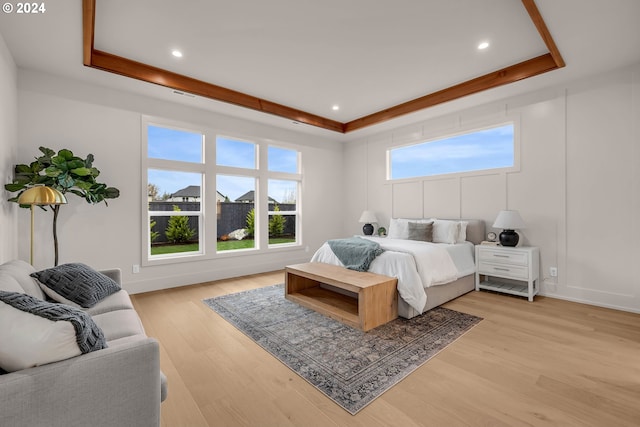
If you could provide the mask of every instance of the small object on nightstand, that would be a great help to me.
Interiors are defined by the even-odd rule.
[[[379,237],[386,237],[387,233],[386,228],[382,227],[379,227],[377,232]]]
[[[492,232],[489,232],[487,235],[487,237],[488,241],[493,242],[497,241],[496,240],[496,233]]]
[[[500,243],[496,241],[483,241],[482,240],[481,245],[494,246],[500,246]]]

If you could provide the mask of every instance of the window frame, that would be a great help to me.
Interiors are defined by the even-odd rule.
[[[297,182],[296,191],[296,209],[293,211],[275,211],[267,210],[267,247],[272,249],[302,246],[301,235],[300,204],[302,184],[302,180],[294,180],[290,178],[292,174],[284,172],[270,172],[270,176],[267,181],[267,189],[269,180],[286,181],[290,181]],[[295,216],[294,224],[295,230],[295,242],[287,243],[281,243],[273,244],[269,243],[268,222],[271,215]],[[298,152],[298,171],[300,171],[300,152]],[[280,175],[285,175],[288,177],[278,178],[274,177],[273,175],[282,176]]]
[[[455,130],[434,132],[428,137],[415,138],[403,144],[390,147],[386,150],[386,181],[389,183],[398,183],[431,180],[441,180],[445,178],[467,177],[474,176],[493,175],[497,173],[508,173],[520,171],[520,117],[511,117],[507,119],[477,122],[463,127],[462,126]],[[396,178],[391,177],[392,170],[391,157],[392,150],[407,147],[448,139],[477,132],[481,132],[489,129],[498,128],[507,125],[513,125],[513,166],[509,166],[497,168],[479,169],[468,171],[442,173],[431,175],[424,175],[412,177]]]
[[[293,144],[269,139],[244,135],[238,132],[231,132],[164,118],[143,115],[141,122],[141,244],[141,265],[148,266],[170,264],[276,252],[285,250],[300,249],[303,245],[301,202],[300,202],[303,183],[301,150]],[[155,169],[181,172],[202,173],[200,210],[175,213],[181,215],[191,215],[199,214],[199,252],[186,252],[150,257],[150,237],[149,220],[159,211],[149,211],[147,182],[149,169]],[[225,251],[217,251],[217,208],[216,203],[217,175],[226,175],[255,178],[256,182],[254,206],[256,210],[256,235],[254,248]],[[268,201],[268,183],[269,179],[292,180],[298,182],[298,189],[295,214],[296,218],[296,243],[269,245],[268,229],[269,210]],[[202,163],[197,163],[151,158],[147,154],[149,125],[191,132],[197,132],[203,134],[203,150]],[[254,143],[256,147],[256,169],[251,169],[228,166],[218,166],[216,160],[216,137]],[[273,172],[268,171],[268,146],[290,149],[297,153],[297,173]],[[168,211],[161,214],[166,215],[173,213]]]

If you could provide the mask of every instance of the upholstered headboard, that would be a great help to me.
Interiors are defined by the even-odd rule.
[[[463,221],[468,221],[466,233],[466,240],[471,242],[475,244],[479,244],[486,239],[486,233],[485,224],[484,220],[474,219],[461,219]]]
[[[466,240],[475,244],[479,244],[486,239],[485,228],[485,224],[484,220],[479,219],[439,218],[443,220],[454,221],[467,221],[466,236]],[[417,221],[428,221],[429,219],[435,217],[426,217],[428,218],[416,219],[404,218],[392,219],[389,228],[389,236],[397,238],[408,238],[406,237],[397,237],[394,231],[395,224],[402,224],[402,222]],[[398,225],[399,236],[403,236],[402,225]]]

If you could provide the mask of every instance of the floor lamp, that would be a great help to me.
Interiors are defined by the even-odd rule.
[[[26,190],[19,196],[18,201],[19,205],[29,205],[31,213],[31,230],[30,253],[30,262],[33,266],[34,242],[34,206],[39,205],[53,205],[66,204],[67,201],[64,195],[59,191],[53,188],[44,186],[35,186]]]

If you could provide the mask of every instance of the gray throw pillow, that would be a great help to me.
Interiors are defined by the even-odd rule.
[[[69,263],[30,274],[40,282],[40,283],[46,287],[45,291],[50,290],[54,293],[46,292],[50,297],[60,302],[66,302],[65,300],[60,301],[55,294],[84,308],[88,308],[92,307],[103,299],[121,289],[120,285],[110,278],[103,274],[81,263]]]
[[[433,241],[433,222],[426,222],[422,223],[418,222],[408,222],[408,239],[413,240],[431,242]]]

